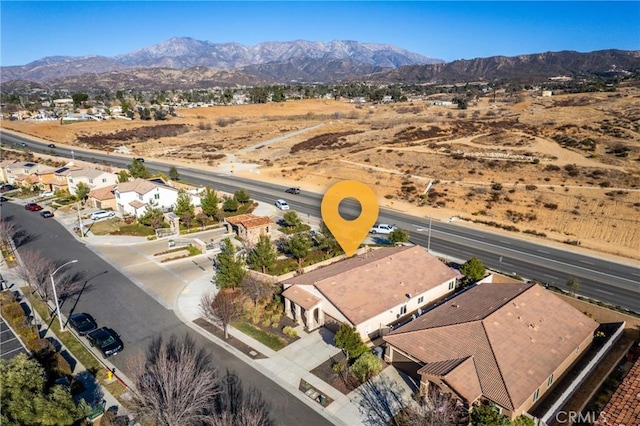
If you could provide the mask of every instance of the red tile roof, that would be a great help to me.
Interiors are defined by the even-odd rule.
[[[97,188],[89,192],[88,196],[98,200],[102,200],[115,199],[115,194],[113,193],[115,186],[111,185],[105,187]]]
[[[595,426],[610,425],[640,425],[640,357],[634,364],[616,390],[607,404],[601,412],[598,419],[594,424]]]
[[[406,301],[408,293],[416,296],[455,278],[456,274],[436,257],[429,254],[423,247],[416,246],[382,248],[347,259],[283,281],[283,284],[314,285],[352,324],[356,325]]]
[[[388,343],[429,366],[424,372],[436,375],[439,371],[433,364],[472,357],[475,372],[470,378],[469,373],[454,375],[447,373],[447,385],[454,389],[462,389],[470,385],[466,382],[477,375],[484,396],[510,410],[520,407],[553,372],[565,360],[574,352],[579,345],[597,329],[598,324],[539,285],[520,283],[486,283],[475,287],[455,297],[396,330],[384,338]],[[473,395],[473,387],[466,391]]]

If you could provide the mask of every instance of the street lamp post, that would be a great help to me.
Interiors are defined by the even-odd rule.
[[[71,260],[62,265],[50,274],[50,277],[55,301],[57,314],[59,321],[61,331],[64,331],[64,326],[62,321],[60,308],[57,294],[54,280],[54,276],[59,270],[68,265],[73,263],[77,263],[79,260]]]

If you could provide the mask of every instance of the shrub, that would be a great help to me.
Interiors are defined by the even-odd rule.
[[[365,382],[372,377],[378,374],[382,371],[382,361],[377,356],[370,352],[365,352],[357,359],[351,367],[351,371],[361,382]]]
[[[282,331],[283,331],[284,334],[292,338],[294,338],[298,336],[296,330],[289,326],[285,326]]]

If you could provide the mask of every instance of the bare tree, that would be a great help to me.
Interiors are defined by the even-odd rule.
[[[174,426],[203,423],[209,419],[211,407],[215,405],[215,397],[220,392],[217,372],[211,365],[210,355],[203,349],[196,349],[194,340],[188,335],[182,339],[172,336],[168,342],[164,343],[161,338],[154,339],[147,353],[134,358],[130,366],[134,380],[135,392],[131,401],[131,411],[142,420],[151,424]]]
[[[274,291],[273,286],[269,283],[259,279],[247,273],[242,279],[240,285],[240,289],[243,294],[249,298],[254,302],[254,307],[257,307],[258,302],[267,298],[271,296]]]
[[[242,306],[240,298],[237,293],[229,291],[223,289],[214,296],[212,293],[204,294],[201,299],[200,306],[200,310],[204,317],[210,321],[221,325],[224,331],[225,339],[228,338],[228,325],[242,314]]]
[[[366,417],[366,423],[370,425],[390,426],[445,426],[459,424],[460,419],[464,420],[465,411],[450,394],[442,393],[435,387],[430,388],[427,395],[419,395],[413,399],[408,392],[386,376],[380,375],[366,382],[358,390],[358,401],[361,411]]]
[[[40,251],[28,250],[23,250],[19,253],[21,261],[15,269],[15,273],[16,277],[28,283],[44,298],[49,299],[52,293],[50,282],[50,275],[55,269],[55,264],[48,259],[43,257]]]
[[[214,426],[271,426],[274,424],[270,417],[269,407],[258,390],[252,387],[247,391],[244,390],[241,382],[235,374],[228,371],[221,381],[220,392],[216,397],[213,415],[208,423]]]
[[[4,244],[9,244],[10,242],[18,232],[18,226],[12,221],[4,219],[0,219],[0,238]]]

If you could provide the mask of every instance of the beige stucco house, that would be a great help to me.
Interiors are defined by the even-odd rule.
[[[269,217],[263,216],[256,216],[252,214],[243,214],[241,215],[233,216],[225,219],[225,221],[229,231],[233,231],[242,239],[250,245],[255,245],[261,235],[271,236],[271,231],[274,223]]]
[[[77,191],[77,187],[81,182],[87,185],[90,190],[92,190],[107,186],[112,186],[116,184],[118,180],[118,175],[112,172],[90,168],[83,168],[81,169],[70,170],[67,174],[68,189],[71,195],[76,195]]]
[[[421,316],[383,337],[387,344],[385,359],[396,367],[419,379],[423,393],[436,389],[452,395],[469,409],[475,402],[489,401],[505,415],[513,419],[536,405],[588,348],[598,327],[597,323],[540,285],[527,283],[498,275],[491,275],[480,284],[452,298]]]
[[[286,314],[311,330],[324,325],[331,327],[343,323],[354,325],[365,341],[375,338],[389,330],[391,326],[421,314],[430,303],[455,291],[457,273],[419,246],[403,246],[382,248],[341,261],[283,281]]]

